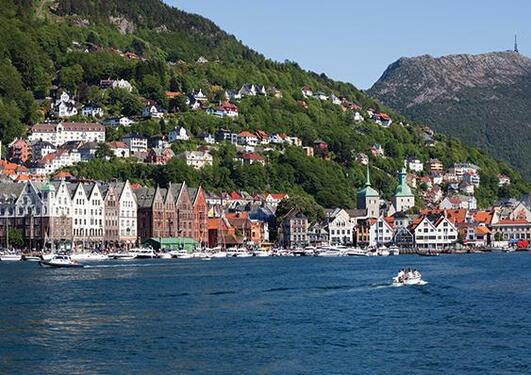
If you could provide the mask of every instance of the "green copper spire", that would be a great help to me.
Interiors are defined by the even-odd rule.
[[[405,168],[402,168],[402,170],[400,174],[400,182],[396,189],[395,190],[395,197],[398,197],[413,196],[411,189],[407,183],[407,173]]]
[[[357,197],[358,195],[358,199],[365,197],[379,197],[379,193],[373,188],[371,187],[370,176],[369,166],[367,166],[367,168],[366,181],[364,186],[362,189],[358,190]]]

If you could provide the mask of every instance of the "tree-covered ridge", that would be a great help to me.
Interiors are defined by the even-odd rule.
[[[515,167],[529,180],[531,179],[531,157],[529,151],[529,139],[531,139],[531,127],[529,123],[529,112],[531,88],[531,59],[522,54],[510,51],[488,53],[477,55],[454,55],[438,57],[424,56],[409,58],[403,58],[390,65],[382,76],[368,92],[410,118],[432,124],[435,129],[460,139],[466,143],[488,151],[493,156],[505,160]]]
[[[0,40],[1,62],[0,81],[1,103],[6,111],[0,112],[1,137],[4,143],[24,134],[29,124],[42,120],[49,103],[46,98],[54,87],[67,88],[82,103],[92,102],[101,105],[109,116],[121,115],[134,116],[140,113],[147,99],[153,100],[171,112],[163,121],[141,121],[133,126],[133,130],[146,135],[166,134],[179,123],[196,136],[202,131],[212,132],[221,127],[236,132],[244,130],[281,132],[300,137],[307,146],[321,138],[330,145],[331,161],[305,156],[300,149],[292,148],[267,154],[268,164],[264,167],[257,165],[243,167],[234,162],[234,149],[223,147],[214,154],[215,166],[197,172],[175,159],[166,166],[152,166],[127,160],[95,161],[78,165],[72,170],[80,176],[98,179],[129,178],[136,182],[164,184],[186,180],[193,186],[201,183],[209,190],[283,191],[310,195],[323,206],[354,207],[355,188],[363,184],[364,167],[354,161],[354,154],[364,152],[371,158],[373,184],[388,199],[397,185],[396,172],[402,168],[404,156],[416,156],[424,160],[439,158],[448,167],[454,162],[469,161],[481,167],[482,184],[477,194],[483,206],[500,196],[516,196],[530,189],[517,172],[476,149],[466,147],[460,142],[439,136],[434,148],[424,144],[422,129],[377,103],[350,84],[334,81],[325,76],[305,71],[293,62],[278,63],[268,60],[247,48],[203,18],[171,9],[158,1],[62,1],[42,18],[31,17],[31,5],[11,2],[0,11],[0,27],[8,38]],[[221,119],[188,109],[182,99],[166,99],[165,91],[188,93],[201,89],[213,103],[223,99],[224,91],[239,89],[244,83],[253,83],[280,90],[283,97],[266,96],[246,97],[239,101],[240,115],[235,120]],[[387,129],[369,121],[355,122],[352,112],[330,102],[302,96],[301,89],[306,84],[314,90],[343,97],[363,108],[362,115],[369,108],[389,113],[395,122]],[[134,88],[133,93],[99,88],[99,81],[108,78],[129,80]],[[124,34],[108,21],[109,15],[126,17],[135,22],[134,32]],[[498,188],[496,176],[500,172],[512,178],[510,187]],[[387,158],[374,157],[369,153],[372,144],[382,144]],[[108,130],[108,140],[118,139],[126,129]],[[141,59],[125,59],[117,50],[135,52]],[[163,23],[167,12],[183,20],[173,23]],[[204,64],[196,63],[198,56],[205,56],[211,62]],[[163,24],[169,31],[154,30]],[[158,9],[163,15],[153,14]]]

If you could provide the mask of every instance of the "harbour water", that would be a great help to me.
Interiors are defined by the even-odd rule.
[[[454,255],[434,257],[401,256],[397,257],[352,257],[332,258],[300,257],[194,260],[157,260],[97,263],[86,269],[43,269],[33,262],[0,263],[0,374],[19,374],[355,374],[359,373],[382,374],[523,374],[531,372],[531,253],[512,254]],[[390,281],[399,269],[408,266],[419,268],[428,284],[417,287],[390,287]]]

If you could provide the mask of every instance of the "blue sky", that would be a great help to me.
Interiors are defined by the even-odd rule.
[[[186,11],[199,14],[208,18],[252,48],[273,59],[281,61],[288,59],[298,62],[302,67],[319,73],[323,72],[332,78],[350,82],[362,89],[369,88],[380,76],[388,65],[400,57],[427,54],[435,56],[459,53],[479,53],[512,49],[514,33],[518,32],[520,52],[526,54],[531,47],[531,24],[528,19],[531,12],[531,2],[524,0],[443,0],[439,1],[417,0],[324,0],[164,0],[169,4]]]

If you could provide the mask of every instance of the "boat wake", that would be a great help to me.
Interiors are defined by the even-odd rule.
[[[102,265],[85,265],[84,268],[94,269],[103,268],[128,268],[149,267],[157,267],[167,266],[168,263],[150,263],[134,264],[128,263],[130,264],[118,264],[106,265],[108,264]]]
[[[395,288],[401,287],[405,285],[404,284],[390,283],[387,283],[383,284],[373,284],[369,285],[370,288],[375,289]],[[414,285],[409,285],[412,286],[423,286],[428,284],[428,282],[421,280],[418,284]]]
[[[423,286],[428,284],[429,283],[423,280],[422,280],[417,283],[418,284],[408,285],[402,284],[392,283],[388,286],[393,287],[411,286],[415,287],[416,286]]]

